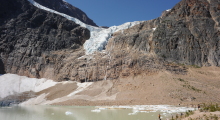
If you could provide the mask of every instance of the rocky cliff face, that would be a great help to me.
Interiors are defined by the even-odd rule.
[[[12,73],[34,77],[51,77],[47,73],[54,70],[49,69],[56,67],[57,64],[60,64],[57,59],[62,59],[62,55],[56,55],[57,51],[61,51],[67,49],[71,51],[77,51],[82,48],[82,46],[86,40],[90,37],[90,32],[86,29],[81,27],[77,24],[62,17],[55,14],[51,13],[38,9],[25,0],[8,0],[6,1],[2,1],[0,5],[0,52],[1,56],[0,63],[1,68],[0,72]],[[1,66],[4,64],[4,67]]]
[[[98,26],[85,14],[87,13],[85,13],[79,9],[66,2],[62,0],[35,0],[35,1],[44,6],[57,11],[63,13],[64,13],[71,16],[76,18],[85,23],[89,25],[96,26]]]
[[[154,20],[148,21],[129,30],[119,33],[115,34],[113,41],[120,47],[135,50],[141,51],[148,54],[152,53],[157,55],[158,57],[163,58],[167,61],[179,63],[188,65],[207,66],[220,66],[220,59],[219,24],[220,20],[219,17],[220,13],[219,9],[220,3],[218,0],[183,0],[174,7],[174,8],[169,11],[165,11],[160,18]]]
[[[209,66],[211,65],[216,66],[220,66],[220,51],[219,24],[220,20],[219,17],[220,13],[219,9],[220,1],[218,0],[183,0],[178,4],[170,11],[162,16],[156,30],[155,31],[153,37],[153,41],[155,45],[155,51],[158,55],[162,56],[168,60],[175,61],[179,63],[194,65],[203,66]]]
[[[144,22],[129,29],[114,33],[112,38],[109,41],[104,52],[94,54],[93,59],[89,59],[85,67],[85,73],[83,77],[85,80],[108,79],[115,79],[130,76],[135,76],[139,74],[152,74],[159,71],[167,70],[173,73],[180,74],[187,74],[187,65],[199,67],[200,66],[220,66],[220,49],[219,24],[220,20],[219,17],[220,13],[219,9],[220,3],[218,0],[183,0],[169,11],[164,11],[161,17],[156,19]],[[96,71],[97,68],[100,71]]]
[[[0,23],[1,37],[0,46],[1,58],[5,67],[2,71],[33,77],[43,77],[53,79],[59,81],[68,80],[83,81],[96,81],[108,79],[115,79],[142,74],[153,74],[156,72],[166,70],[176,74],[187,74],[187,67],[184,65],[207,66],[220,66],[220,52],[219,31],[220,29],[219,24],[220,20],[219,16],[220,4],[219,0],[183,0],[179,3],[171,10],[163,12],[162,16],[156,19],[144,22],[129,29],[114,33],[112,37],[109,41],[104,51],[95,53],[91,55],[85,55],[85,51],[81,48],[84,41],[89,38],[89,31],[64,18],[35,8],[24,0],[13,2],[10,0],[0,4]],[[10,7],[4,7],[8,5]]]

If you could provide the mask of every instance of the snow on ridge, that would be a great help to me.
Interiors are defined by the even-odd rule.
[[[170,9],[169,9],[165,11],[167,11],[168,12],[172,10]]]
[[[107,29],[99,27],[95,27],[90,25],[88,25],[82,22],[76,18],[70,16],[56,11],[43,6],[39,4],[33,0],[27,0],[35,6],[41,9],[57,14],[62,16],[68,19],[73,21],[77,24],[90,30],[90,39],[87,40],[84,44],[84,49],[86,50],[86,54],[91,54],[95,52],[96,51],[102,51],[105,47],[106,46],[109,39],[113,33],[122,30],[127,29],[136,25],[142,23],[142,21],[128,22],[123,24],[119,26],[113,26]],[[62,0],[64,1],[66,0]]]

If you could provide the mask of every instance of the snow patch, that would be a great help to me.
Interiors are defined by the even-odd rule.
[[[90,82],[91,83],[88,82],[86,83],[77,83],[78,88],[73,92],[68,95],[68,97],[70,97],[84,90],[88,87],[94,83]]]
[[[5,74],[1,76],[0,77],[0,98],[3,98],[8,96],[11,95],[19,94],[25,92],[31,91],[36,92],[38,92],[53,86],[57,84],[57,83],[52,80],[50,80],[43,78],[42,79],[30,78],[23,76],[21,76],[13,74]]]
[[[142,21],[128,22],[119,26],[113,26],[107,29],[99,27],[95,27],[90,25],[88,25],[82,22],[76,18],[70,16],[56,11],[43,6],[39,4],[33,0],[27,0],[35,6],[39,8],[50,12],[53,13],[60,15],[68,19],[73,21],[77,24],[90,30],[90,39],[85,42],[84,45],[84,49],[86,50],[86,54],[91,54],[95,52],[96,51],[101,51],[106,48],[104,47],[106,46],[108,41],[111,37],[113,33],[122,30],[127,29],[136,25],[142,23]]]
[[[168,12],[172,10],[170,9],[169,9],[165,11],[167,11]]]

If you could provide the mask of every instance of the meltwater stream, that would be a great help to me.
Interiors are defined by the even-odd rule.
[[[157,110],[152,112],[147,111],[143,112],[134,112],[134,109],[128,108],[119,107],[115,108],[114,107],[106,108],[100,107],[102,108],[87,106],[88,107],[78,106],[16,106],[12,107],[0,108],[0,120],[158,120],[158,114],[161,114],[162,120],[165,120],[171,116],[172,114],[174,115],[177,113],[169,113],[169,111],[161,111]]]

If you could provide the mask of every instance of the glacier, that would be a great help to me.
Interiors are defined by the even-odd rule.
[[[144,21],[140,21],[128,22],[123,24],[119,26],[114,26],[107,28],[109,29],[99,27],[95,27],[90,25],[88,25],[82,22],[76,18],[70,16],[56,11],[43,6],[33,0],[28,0],[29,2],[38,8],[44,10],[60,15],[68,19],[69,20],[71,20],[83,27],[88,28],[86,29],[90,30],[90,39],[87,40],[84,44],[84,48],[86,52],[87,55],[90,54],[94,53],[96,51],[100,51],[104,50],[106,45],[107,45],[108,41],[112,36],[113,33],[122,30],[127,29],[143,22]]]
[[[5,74],[1,76],[0,77],[0,99],[3,98],[7,97],[7,96],[19,94],[25,92],[33,91],[34,92],[38,92],[53,86],[57,84],[58,83],[51,80],[43,78],[41,79],[34,78],[30,78],[23,76],[21,76],[13,74]]]

